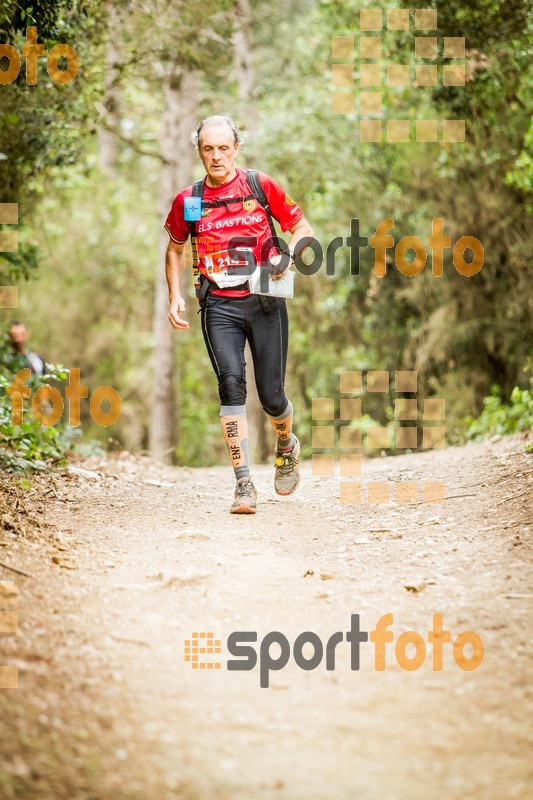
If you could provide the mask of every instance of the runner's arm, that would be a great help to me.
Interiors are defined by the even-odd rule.
[[[313,238],[313,230],[304,215],[294,226],[288,229],[288,232],[292,234],[288,244],[289,250],[293,253],[299,253],[301,252],[306,248],[298,247],[298,242],[304,238]]]
[[[302,217],[295,225],[287,231],[292,234],[288,244],[290,252],[300,254],[306,248],[302,246],[298,247],[298,243],[303,239],[313,237],[313,230],[305,217]],[[276,280],[282,277],[289,267],[287,267],[283,272],[276,274],[272,274],[272,279]],[[282,256],[276,256],[271,260],[273,264],[277,263],[276,258],[279,262]]]
[[[188,322],[180,318],[179,314],[185,312],[185,302],[181,294],[180,288],[183,271],[183,255],[185,243],[177,243],[170,238],[166,253],[166,276],[168,285],[169,293],[170,308],[168,318],[173,328],[181,330],[187,329],[190,327]]]

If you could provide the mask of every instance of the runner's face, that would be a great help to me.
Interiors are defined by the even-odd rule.
[[[211,185],[219,185],[227,182],[233,178],[235,174],[234,162],[238,151],[238,146],[235,142],[231,129],[226,125],[213,125],[207,127],[202,131],[199,146],[199,153]]]

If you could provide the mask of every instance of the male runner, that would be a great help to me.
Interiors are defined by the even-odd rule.
[[[284,386],[288,341],[288,320],[285,299],[250,294],[245,276],[229,279],[228,266],[236,263],[228,254],[229,243],[236,237],[256,237],[252,249],[256,263],[260,264],[261,247],[272,234],[265,208],[255,199],[244,170],[236,169],[235,162],[241,142],[239,130],[228,116],[211,116],[202,122],[192,137],[206,172],[203,187],[204,208],[201,219],[194,223],[202,294],[201,324],[204,338],[218,382],[222,433],[227,444],[236,479],[235,497],[230,513],[256,513],[257,492],[250,476],[246,411],[246,378],[244,352],[246,339],[250,344],[260,402],[277,434],[275,470],[275,489],[279,495],[289,495],[298,487],[300,442],[292,432],[293,408],[285,393]],[[170,302],[169,320],[176,330],[187,330],[190,324],[179,316],[185,311],[185,302],[180,292],[184,247],[191,229],[184,217],[184,199],[192,197],[193,187],[189,186],[175,197],[165,225],[170,238],[166,256],[166,270]],[[314,234],[299,207],[271,177],[259,172],[259,178],[273,217],[278,221],[283,232],[290,232],[289,250],[292,258],[302,239]],[[270,264],[279,263],[280,255],[270,255]]]

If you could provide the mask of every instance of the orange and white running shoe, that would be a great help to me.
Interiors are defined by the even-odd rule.
[[[239,480],[236,485],[235,492],[235,498],[230,508],[230,513],[237,514],[252,514],[256,513],[257,501],[257,491],[250,477]]]
[[[292,494],[298,486],[300,481],[300,474],[298,462],[300,451],[300,444],[298,438],[293,434],[295,441],[293,449],[287,452],[278,450],[276,453],[275,468],[275,479],[274,483],[277,494],[285,496]]]

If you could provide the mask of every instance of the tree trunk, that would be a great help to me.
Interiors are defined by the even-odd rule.
[[[257,123],[258,117],[254,99],[255,72],[253,61],[252,26],[252,12],[249,0],[235,0],[234,11],[234,27],[232,39],[233,55],[238,85],[239,111],[243,118],[242,130],[250,136],[243,153],[244,165],[257,168],[256,160],[257,148],[254,137],[257,131]],[[251,456],[257,463],[265,463],[271,453],[270,438],[272,434],[270,425],[267,421],[258,396],[255,379],[251,379],[251,366],[253,362],[250,349],[247,343],[245,354],[246,362],[248,366],[248,387],[247,414],[250,420],[249,431],[249,443]]]
[[[154,360],[150,436],[150,450],[153,457],[171,464],[176,443],[175,375],[175,333],[168,320],[168,292],[165,274],[165,255],[169,237],[163,225],[175,195],[192,181],[194,150],[190,142],[190,134],[194,126],[198,91],[198,73],[184,71],[182,66],[175,66],[162,77],[164,104],[161,123],[160,150],[163,159],[160,176],[160,192],[159,196],[160,226],[154,309]]]
[[[254,135],[257,130],[258,115],[254,100],[255,72],[253,57],[252,16],[252,10],[249,0],[236,0],[233,11],[234,19],[234,25],[232,39],[233,57],[237,79],[237,90],[239,102],[239,112],[247,114],[243,123],[244,129]],[[246,150],[253,155],[255,149],[252,141],[249,151],[248,144]]]
[[[116,173],[119,148],[120,102],[120,82],[121,78],[120,65],[120,33],[122,29],[122,20],[121,11],[114,3],[108,6],[107,26],[108,33],[105,74],[105,93],[103,101],[104,113],[99,131],[99,157],[101,169],[112,175]]]

